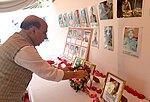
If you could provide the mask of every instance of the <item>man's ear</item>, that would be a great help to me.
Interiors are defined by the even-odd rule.
[[[31,28],[31,32],[35,33],[36,27],[32,26]]]

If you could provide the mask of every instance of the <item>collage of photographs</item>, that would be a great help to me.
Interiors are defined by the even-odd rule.
[[[100,35],[100,33],[103,33],[103,48],[108,50],[113,51],[114,49],[114,35],[113,26],[107,25],[103,27],[103,31],[100,31],[100,22],[98,21],[108,20],[108,22],[111,18],[113,21],[114,15],[113,4],[113,0],[108,0],[100,2],[98,5],[93,5],[86,8],[76,9],[78,10],[68,12],[63,14],[58,15],[58,19],[60,27],[79,28],[91,28],[93,29],[93,33],[91,35],[91,39],[90,46],[94,47],[98,49],[99,49]],[[141,31],[142,27],[138,27],[130,26],[126,25],[124,28],[122,33],[124,38],[123,39],[122,43],[123,47],[123,53],[133,56],[138,57],[139,55],[141,36]],[[123,18],[127,19],[133,17],[142,17],[142,8],[143,0],[117,0],[117,18]],[[129,33],[133,33],[133,38],[136,41],[131,41],[131,34]],[[127,38],[128,34],[130,37]],[[126,31],[129,29],[131,31]],[[129,46],[127,47],[124,46]],[[132,32],[131,30],[132,28]]]
[[[63,54],[66,59],[73,61],[76,58],[74,57],[79,57],[87,60],[88,55],[89,47],[91,40],[91,36],[93,32],[93,29],[89,28],[69,28],[67,36],[65,45],[64,52]]]

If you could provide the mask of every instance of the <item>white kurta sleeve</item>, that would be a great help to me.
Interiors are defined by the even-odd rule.
[[[21,66],[31,71],[41,77],[47,80],[55,81],[59,82],[57,81],[61,81],[64,75],[64,74],[63,70],[52,67],[47,61],[43,60],[35,48],[31,46],[26,46],[22,48],[16,55],[14,59],[15,63],[16,63]]]

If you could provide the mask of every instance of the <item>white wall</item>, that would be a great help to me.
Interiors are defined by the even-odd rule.
[[[150,6],[150,1],[146,0],[143,3],[143,17],[138,18],[134,18],[124,19],[122,18],[118,19],[116,15],[117,4],[117,0],[113,0],[114,6],[114,20],[100,21],[100,42],[99,49],[93,48],[91,46],[89,56],[89,60],[97,65],[97,68],[105,74],[109,71],[113,73],[126,80],[127,84],[128,85],[134,89],[135,89],[146,96],[146,97],[150,99],[150,86],[149,88],[150,83],[149,79],[150,75],[150,71],[149,66],[150,66],[149,59],[150,61],[150,56],[149,51],[150,53],[150,48],[149,44],[150,42],[149,37],[150,37],[149,33],[150,15],[150,9],[149,4]],[[56,44],[60,46],[59,48],[60,48],[59,52],[63,52],[63,49],[67,32],[67,28],[61,28],[59,27],[57,19],[59,14],[61,14],[65,13],[69,11],[74,11],[74,10],[93,5],[99,5],[97,4],[103,0],[56,0],[53,5],[55,12],[56,23],[55,26],[56,27],[54,32],[56,35],[56,39],[59,39],[60,42]],[[122,48],[123,28],[126,26],[136,26],[143,27],[142,35],[141,50],[139,58],[136,58],[122,53]],[[103,27],[106,25],[112,25],[114,28],[114,51],[109,51],[103,48]],[[132,97],[128,96],[130,97],[130,102],[134,102]]]
[[[150,18],[150,1],[148,0],[142,0],[144,1],[143,8],[143,17],[139,18],[120,19],[116,18],[117,0],[113,0],[114,6],[114,18],[113,20],[103,21],[99,21],[100,23],[100,42],[99,49],[98,49],[91,47],[90,50],[89,57],[89,61],[94,63],[97,65],[97,69],[106,74],[108,71],[113,73],[119,76],[127,81],[127,84],[141,93],[143,93],[149,100],[150,98],[150,86],[149,88],[150,82],[149,78],[150,76],[150,68],[149,70],[150,62],[149,64],[150,57],[150,53],[149,55],[150,49],[150,42],[149,38],[150,38],[149,32]],[[19,21],[23,19],[25,15],[34,14],[43,16],[46,15],[48,19],[47,20],[49,26],[48,33],[49,42],[45,42],[37,49],[39,50],[41,55],[45,57],[45,56],[49,56],[54,55],[58,56],[63,53],[63,51],[65,44],[67,33],[68,28],[60,28],[58,22],[58,15],[62,13],[65,13],[69,11],[74,11],[74,10],[93,5],[99,5],[97,4],[103,0],[56,0],[51,6],[51,7],[43,10],[37,11],[25,11],[21,14],[20,11],[16,14],[12,13],[6,14],[4,17],[4,14],[0,14],[1,16],[1,20],[0,18],[1,24],[0,37],[4,38],[4,40],[9,37],[12,33],[11,25],[9,25],[11,21],[12,20],[10,19],[15,17],[19,19]],[[143,28],[142,37],[141,48],[140,57],[138,58],[133,57],[122,53],[122,44],[123,30],[124,26],[142,26]],[[106,25],[113,25],[114,29],[114,51],[109,51],[103,48],[103,27]],[[135,98],[137,102],[142,102],[144,101],[140,100],[133,96],[129,94],[125,92],[127,91],[124,92],[129,100],[129,102],[135,102]],[[40,86],[40,82],[35,82],[35,83],[39,83]],[[51,94],[48,91],[47,94]],[[34,83],[33,86],[32,85],[33,88],[35,84]]]

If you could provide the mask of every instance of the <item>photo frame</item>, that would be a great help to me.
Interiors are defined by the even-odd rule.
[[[68,30],[68,32],[65,45],[63,55],[64,58],[68,60],[73,62],[75,58],[75,57],[79,57],[84,59],[86,60],[88,59],[88,55],[90,46],[91,39],[93,31],[93,29],[91,28],[73,28],[69,27]]]
[[[89,80],[87,84],[88,87],[91,88],[94,76],[94,72],[96,67],[96,65],[88,61],[84,61],[84,66],[86,69],[89,75]]]
[[[117,76],[109,72],[108,71],[107,76],[105,82],[104,88],[103,91],[102,96],[101,96],[104,101],[107,102],[120,102],[124,88],[125,84],[125,81]]]
[[[84,62],[85,60],[79,57],[75,57],[75,58],[73,62],[72,68],[73,66],[73,68],[79,66],[79,65],[83,66],[84,64]]]

